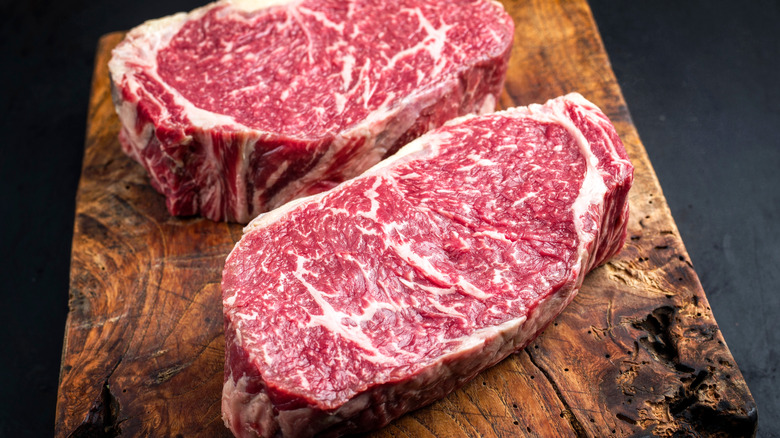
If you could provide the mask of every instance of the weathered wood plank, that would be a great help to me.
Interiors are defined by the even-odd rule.
[[[621,254],[589,275],[579,296],[544,334],[524,351],[507,359],[443,400],[404,417],[372,435],[382,437],[628,436],[637,434],[750,436],[755,432],[756,414],[754,401],[721,335],[679,235],[650,162],[633,125],[586,1],[504,1],[518,26],[502,107],[539,102],[575,90],[601,107],[614,122],[636,168],[627,245]],[[70,308],[64,341],[56,424],[56,436],[230,436],[220,420],[220,397],[224,348],[219,284],[224,258],[240,236],[241,226],[169,217],[162,197],[151,188],[141,167],[122,154],[117,138],[119,125],[111,103],[106,62],[122,33],[103,36],[98,47],[88,121],[84,165],[77,195],[71,269]]]

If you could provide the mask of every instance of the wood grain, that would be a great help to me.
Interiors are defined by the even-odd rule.
[[[401,418],[371,435],[379,437],[512,437],[517,436],[574,437],[635,436],[754,436],[757,422],[756,405],[722,337],[669,210],[648,157],[632,122],[586,1],[571,1],[504,1],[517,26],[502,106],[525,105],[576,90],[601,107],[613,121],[635,166],[635,185],[630,195],[631,214],[627,247],[615,258],[589,275],[578,297],[532,345],[478,376],[474,381],[439,402]],[[56,437],[99,436],[230,437],[219,416],[224,348],[219,282],[224,259],[241,234],[241,227],[197,218],[170,218],[161,197],[151,188],[142,168],[121,152],[117,138],[119,125],[111,102],[107,67],[110,51],[122,38],[122,32],[105,35],[99,42],[88,119],[85,155],[77,196],[71,267],[70,308],[64,341],[56,417]]]

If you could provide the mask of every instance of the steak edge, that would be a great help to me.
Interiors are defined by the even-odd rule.
[[[461,114],[493,112],[504,79],[515,26],[498,2],[457,0],[401,0],[397,2],[374,2],[366,0],[221,0],[189,12],[149,21],[131,30],[113,52],[109,66],[114,104],[122,126],[119,138],[124,151],[146,169],[153,187],[165,196],[167,208],[172,215],[201,215],[213,220],[245,222],[294,198],[320,192],[358,174],[423,133]]]
[[[419,138],[360,176],[323,193],[293,201],[252,221],[227,259],[222,280],[226,347],[225,379],[222,402],[223,420],[236,436],[331,436],[378,428],[409,411],[438,400],[510,354],[526,347],[575,297],[587,272],[619,252],[625,239],[633,169],[614,127],[598,108],[576,93],[546,103],[479,116],[462,116]]]

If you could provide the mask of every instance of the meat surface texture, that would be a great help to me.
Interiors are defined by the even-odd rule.
[[[226,366],[222,405],[224,422],[237,437],[335,435],[380,427],[400,415],[441,398],[513,352],[525,347],[575,297],[586,273],[618,252],[624,243],[628,213],[627,197],[633,178],[633,168],[611,122],[597,107],[575,93],[545,103],[486,115],[460,117],[420,137],[362,175],[321,194],[293,201],[252,221],[227,259],[222,281],[226,344]]]
[[[515,25],[498,2],[478,0],[221,0],[192,11],[147,22],[132,30],[114,50],[109,66],[113,87],[113,99],[122,125],[120,139],[123,150],[146,168],[152,185],[165,196],[168,209],[172,215],[202,215],[213,220],[245,222],[294,198],[321,192],[364,171],[414,138],[460,115],[493,111],[505,76]]]

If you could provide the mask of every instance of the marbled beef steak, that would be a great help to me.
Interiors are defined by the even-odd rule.
[[[200,214],[211,219],[243,222],[297,197],[321,192],[367,169],[414,138],[456,116],[493,111],[504,80],[513,36],[513,22],[499,3],[486,0],[221,0],[190,12],[149,21],[131,31],[114,50],[110,68],[116,109],[122,124],[120,139],[124,150],[147,169],[152,185],[165,196],[168,209],[174,215]]]
[[[579,95],[571,94],[545,103],[486,115],[462,117],[426,134],[360,176],[323,193],[294,201],[253,220],[227,260],[222,281],[226,344],[226,376],[222,404],[224,422],[238,437],[283,435],[288,436],[334,435],[379,427],[406,412],[439,399],[486,368],[527,345],[575,297],[586,273],[619,251],[625,239],[628,214],[627,198],[634,172],[615,129],[599,109]]]

